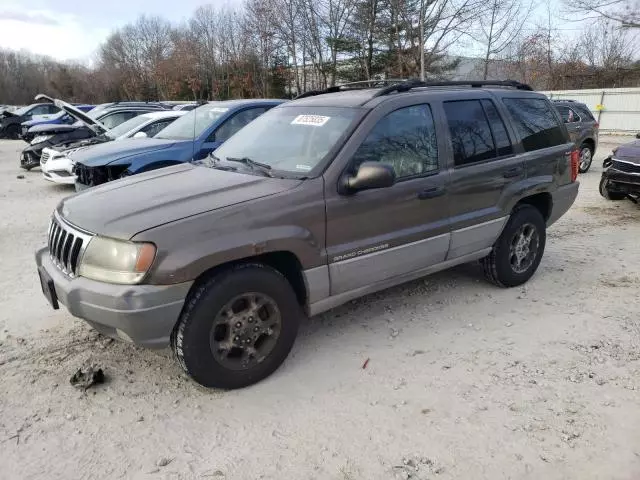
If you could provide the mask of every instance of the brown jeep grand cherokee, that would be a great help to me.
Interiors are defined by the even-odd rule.
[[[109,183],[63,200],[53,214],[47,247],[37,252],[36,259],[44,293],[56,309],[59,303],[106,335],[147,346],[159,348],[170,343],[180,364],[198,383],[210,387],[235,388],[247,386],[271,374],[290,353],[301,317],[320,313],[351,299],[462,263],[480,260],[490,281],[506,288],[524,283],[534,274],[543,255],[547,228],[568,210],[577,196],[578,156],[556,111],[545,97],[516,82],[482,82],[435,84],[404,82],[373,89],[361,84],[305,94],[297,100],[278,106],[245,127],[205,160],[162,169]]]

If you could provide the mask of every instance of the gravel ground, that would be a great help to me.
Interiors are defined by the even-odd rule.
[[[50,211],[71,190],[46,183],[39,172],[21,172],[16,158],[23,142],[0,141],[0,255],[3,273],[0,280],[0,478],[271,479],[525,479],[640,479],[640,371],[639,268],[640,207],[630,202],[606,202],[597,192],[602,157],[621,139],[612,138],[601,146],[591,172],[581,176],[580,196],[568,215],[550,229],[546,252],[536,276],[524,287],[505,290],[487,285],[476,265],[465,266],[369,296],[305,322],[291,356],[280,370],[257,386],[234,392],[206,391],[187,379],[166,351],[147,351],[101,337],[62,309],[54,313],[42,297],[34,266],[33,251],[44,242]],[[108,383],[80,392],[69,384],[70,375],[87,361],[104,367]]]

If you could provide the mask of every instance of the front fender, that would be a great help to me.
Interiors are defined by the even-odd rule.
[[[326,264],[325,233],[325,212],[322,186],[324,181],[320,178],[305,181],[305,188],[291,190],[196,215],[150,229],[133,236],[132,240],[153,242],[157,248],[156,258],[147,281],[153,284],[170,284],[193,280],[212,268],[231,262],[254,257],[267,253],[286,251],[295,255],[305,270]]]

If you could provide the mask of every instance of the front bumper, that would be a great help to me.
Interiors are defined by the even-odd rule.
[[[178,319],[192,282],[161,286],[155,285],[119,285],[100,282],[80,277],[70,278],[54,265],[50,258],[48,248],[44,248],[36,251],[36,262],[38,269],[46,272],[53,282],[58,301],[64,305],[73,316],[83,319],[99,332],[110,337],[127,341],[150,348],[163,348],[169,344],[170,335]]]
[[[547,221],[547,226],[552,225],[568,211],[575,201],[577,197],[579,189],[579,183],[577,181],[560,187],[554,192],[552,192],[552,209],[548,220]]]
[[[629,163],[623,167],[629,171],[621,171],[615,167],[620,163],[615,161],[611,164],[602,172],[602,179],[607,182],[607,188],[611,191],[634,195],[640,195],[640,164],[636,165]]]
[[[46,180],[60,184],[64,184],[73,185],[77,177],[72,173],[73,169],[73,165],[71,161],[68,157],[64,156],[62,157],[56,157],[50,158],[44,161],[44,157],[41,157],[40,165],[43,176]]]

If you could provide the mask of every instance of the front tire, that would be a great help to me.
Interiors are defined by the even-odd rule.
[[[579,173],[586,173],[590,169],[593,159],[593,155],[594,153],[590,145],[583,143],[580,148]]]
[[[19,139],[19,135],[20,129],[19,131],[19,126],[15,125],[10,125],[6,127],[6,129],[5,138],[15,140]]]
[[[542,258],[546,242],[546,227],[544,219],[538,209],[529,205],[519,205],[514,210],[502,233],[494,245],[490,254],[482,260],[486,278],[497,286],[506,287],[513,287],[523,284],[531,278],[537,269]]]
[[[627,195],[626,193],[616,191],[609,188],[609,181],[603,176],[600,182],[599,187],[599,191],[602,197],[608,200],[613,201],[620,201],[626,199]]]
[[[267,377],[281,365],[292,348],[303,313],[292,287],[282,274],[267,266],[256,264],[246,264],[219,273],[195,288],[186,301],[183,311],[171,337],[171,346],[178,362],[188,375],[198,383],[209,388],[235,389],[251,385]]]

